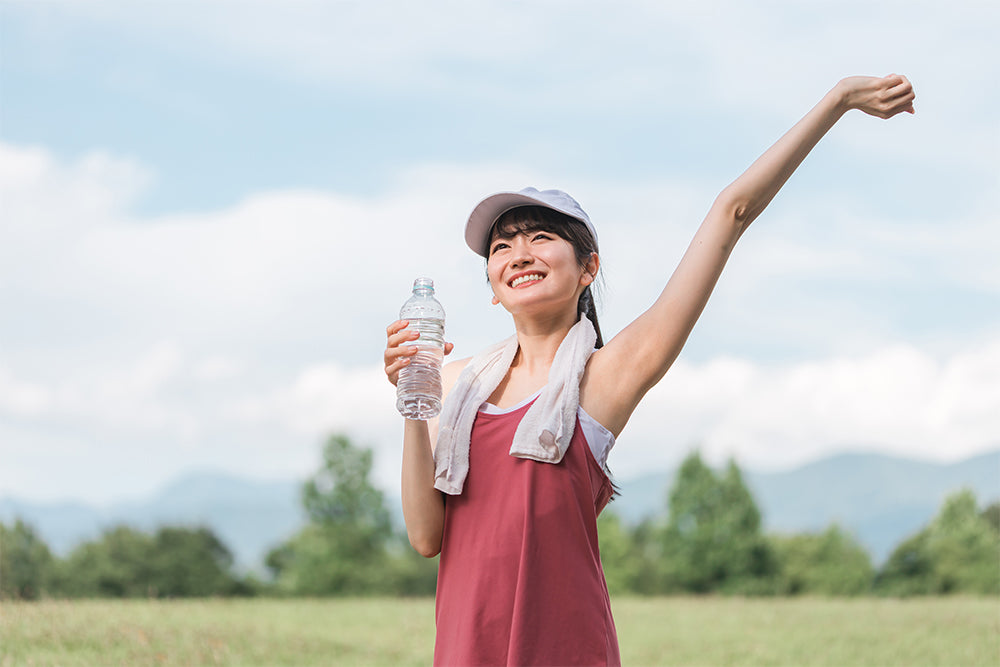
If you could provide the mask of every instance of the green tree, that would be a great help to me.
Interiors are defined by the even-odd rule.
[[[1000,501],[995,501],[986,507],[981,513],[982,518],[1000,535]]]
[[[151,578],[149,585],[152,592],[161,597],[198,597],[248,592],[232,574],[233,558],[229,550],[211,530],[205,527],[194,528],[171,526],[166,526],[158,529],[152,540],[150,562]]]
[[[644,595],[655,595],[677,592],[679,588],[676,580],[668,576],[664,543],[665,517],[645,518],[630,531],[632,545],[635,551],[631,561],[630,576],[630,585],[633,592]]]
[[[310,522],[304,529],[268,554],[266,563],[275,578],[277,589],[286,593],[327,595],[384,592],[393,582],[387,549],[393,537],[390,517],[381,492],[372,485],[369,479],[373,458],[372,450],[355,447],[345,435],[333,435],[324,446],[322,468],[303,485],[302,500]]]
[[[387,584],[386,591],[394,594],[406,596],[420,596],[433,595],[436,590],[438,567],[438,558],[430,559],[420,555],[411,546],[404,532],[393,537],[388,549],[388,566],[385,576]]]
[[[818,534],[803,534],[770,538],[779,564],[778,592],[792,594],[856,595],[870,592],[875,574],[867,551],[853,538],[835,525],[831,525],[825,532]]]
[[[742,593],[763,593],[772,591],[776,562],[771,547],[762,534],[760,514],[735,462],[730,461],[722,475],[718,476],[704,464],[696,451],[688,456],[680,467],[669,498],[669,519],[664,535],[663,566],[665,588],[701,593],[715,591]]]
[[[58,590],[60,594],[75,597],[144,597],[155,593],[152,561],[154,552],[152,537],[130,526],[120,525],[105,531],[99,539],[81,544],[72,551],[60,568],[58,579]]]
[[[636,592],[637,584],[642,575],[641,552],[633,539],[633,533],[617,514],[607,509],[598,517],[598,529],[600,553],[605,577],[609,591],[612,595],[616,594]]]
[[[334,435],[329,438],[323,450],[322,468],[304,484],[302,493],[303,505],[311,522],[323,525],[348,525],[357,527],[369,535],[374,545],[384,541],[391,535],[391,523],[382,492],[373,486],[369,479],[373,463],[372,449],[355,447],[345,435]]]
[[[48,547],[31,526],[18,519],[11,528],[0,522],[0,598],[36,599],[46,591],[52,579],[54,560]]]
[[[73,550],[59,568],[54,589],[60,594],[72,597],[186,597],[239,594],[247,594],[250,589],[231,573],[232,557],[228,549],[209,528],[161,527],[153,536],[121,524],[104,532],[99,539],[81,544]]]
[[[880,592],[897,595],[955,593],[1000,594],[1000,536],[988,520],[988,514],[977,512],[975,495],[967,488],[946,498],[938,514],[927,527],[906,540],[896,548],[877,577],[876,587]]]

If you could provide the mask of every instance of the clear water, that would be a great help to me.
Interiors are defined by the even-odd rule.
[[[444,320],[436,318],[410,318],[408,328],[418,330],[422,336],[411,344],[419,347],[419,351],[411,359],[411,363],[400,371],[397,386],[397,408],[403,416],[412,419],[426,420],[437,416],[441,410],[442,389],[441,384],[441,368],[443,357],[444,333]]]

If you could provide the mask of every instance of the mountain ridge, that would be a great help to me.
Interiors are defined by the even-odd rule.
[[[871,453],[845,451],[780,472],[763,472],[740,467],[761,512],[765,530],[770,533],[819,532],[834,522],[855,535],[877,564],[886,558],[893,547],[931,520],[945,497],[965,486],[973,490],[981,506],[1000,499],[1000,448],[950,464]],[[80,542],[96,538],[105,529],[123,523],[142,530],[153,530],[160,525],[209,525],[232,551],[239,570],[261,570],[265,553],[302,528],[306,519],[300,503],[301,480],[253,480],[218,471],[196,471],[175,478],[146,498],[123,501],[101,508],[70,500],[37,504],[8,497],[0,498],[0,521],[11,522],[18,517],[32,525],[55,553],[63,556]],[[608,507],[630,524],[666,512],[667,498],[676,470],[668,469],[618,481],[623,494]],[[399,495],[386,494],[386,502],[398,527],[402,526]]]

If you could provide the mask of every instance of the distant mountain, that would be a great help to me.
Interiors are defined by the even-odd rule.
[[[80,542],[96,538],[103,530],[119,524],[126,524],[141,530],[152,531],[160,525],[210,526],[232,552],[240,570],[259,569],[268,550],[296,532],[306,522],[299,498],[300,482],[266,482],[246,480],[223,474],[200,473],[181,477],[145,501],[117,503],[103,510],[78,503],[43,504],[22,502],[12,498],[0,498],[0,519],[8,523],[18,517],[33,525],[52,550],[59,555],[65,555]]]
[[[821,531],[834,522],[850,532],[866,547],[876,563],[882,563],[901,540],[924,526],[936,513],[945,497],[964,487],[971,488],[981,505],[1000,500],[1000,450],[952,464],[940,464],[867,453],[840,454],[784,472],[768,473],[744,470],[744,477],[758,504],[767,531],[783,533]],[[667,499],[676,471],[664,471],[621,482],[622,494],[610,507],[628,522],[666,513]]]
[[[871,454],[841,454],[782,473],[743,472],[761,511],[767,532],[823,531],[832,521],[854,534],[869,551],[876,563],[881,563],[900,541],[920,528],[934,516],[945,496],[965,486],[972,489],[981,505],[1000,499],[1000,450],[953,464],[938,464]],[[0,521],[11,522],[18,517],[33,525],[54,552],[64,556],[78,543],[98,537],[102,530],[124,523],[148,532],[163,524],[208,525],[232,551],[240,570],[262,570],[265,553],[299,530],[306,523],[299,499],[300,481],[264,482],[238,478],[223,474],[201,473],[184,476],[144,501],[119,503],[103,510],[78,503],[39,504],[0,497]],[[666,500],[675,471],[663,471],[620,482],[623,494],[609,508],[630,522],[666,513]],[[387,503],[398,526],[402,525],[399,498],[387,495]]]

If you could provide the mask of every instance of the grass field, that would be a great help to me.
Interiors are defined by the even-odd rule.
[[[253,600],[0,602],[0,665],[426,665],[431,663],[434,630],[433,601],[427,599]],[[1000,598],[860,599],[757,599],[711,598],[622,598],[613,602],[624,664],[629,665],[937,665],[950,667],[1000,664]]]

